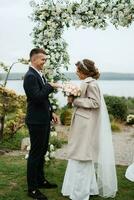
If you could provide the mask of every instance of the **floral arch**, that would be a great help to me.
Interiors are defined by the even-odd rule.
[[[134,19],[134,0],[82,0],[79,2],[70,2],[70,0],[57,0],[56,4],[53,0],[42,0],[42,3],[38,4],[31,0],[31,5],[33,8],[32,20],[35,22],[35,27],[34,27],[32,35],[34,39],[33,41],[35,46],[44,48],[47,54],[47,61],[46,65],[48,78],[52,81],[52,78],[56,81],[63,78],[64,74],[60,73],[61,66],[67,68],[69,63],[69,56],[67,50],[67,43],[62,37],[63,32],[66,27],[74,26],[76,28],[80,27],[85,28],[92,27],[96,29],[106,29],[108,23],[112,23],[116,28],[121,26],[123,27],[127,27],[131,25]]]

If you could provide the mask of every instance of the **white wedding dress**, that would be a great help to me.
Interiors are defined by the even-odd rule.
[[[64,196],[68,196],[73,200],[88,200],[91,194],[92,195],[98,195],[99,193],[96,178],[94,166],[95,165],[91,162],[93,161],[84,161],[69,160],[68,163],[66,171],[62,189],[62,193]]]
[[[94,163],[91,161],[85,161],[69,160],[65,174],[64,180],[63,182],[62,191],[61,191],[64,196],[69,196],[71,200],[88,200],[91,194],[92,195],[99,195],[106,198],[110,197],[114,198],[116,194],[117,190],[117,179],[115,165],[114,154],[112,140],[112,136],[111,127],[107,110],[103,95],[101,92],[101,102],[100,113],[98,117],[99,118],[97,126],[98,128],[98,124],[100,128],[99,133],[99,152],[98,159],[96,163]]]

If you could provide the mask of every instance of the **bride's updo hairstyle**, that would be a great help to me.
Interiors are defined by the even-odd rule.
[[[76,65],[79,71],[80,72],[84,74],[85,75],[87,75],[87,77],[91,77],[97,80],[100,76],[100,74],[98,70],[98,68],[96,68],[95,64],[92,60],[86,59],[81,60],[83,61],[79,61],[74,65]]]

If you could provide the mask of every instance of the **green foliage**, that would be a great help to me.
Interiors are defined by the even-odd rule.
[[[61,124],[64,125],[70,126],[69,125],[71,124],[72,112],[73,111],[72,108],[64,107],[61,112],[60,116]]]
[[[7,89],[4,87],[0,86],[0,115],[4,115],[2,114],[13,112],[17,106],[18,102],[17,101],[17,97],[16,93],[12,90]]]
[[[111,128],[113,132],[121,132],[121,124],[118,122],[114,120],[111,122]]]
[[[17,131],[17,134],[14,135],[14,137],[4,137],[2,141],[0,141],[0,149],[4,149],[15,150],[20,150],[21,144],[21,142],[24,137],[28,137],[28,132],[26,128],[24,127]]]
[[[126,98],[128,109],[128,114],[134,114],[134,98],[130,97],[129,96],[127,100]]]
[[[11,72],[11,70],[15,64],[19,63],[26,64],[24,65],[28,64],[28,60],[21,58],[23,59],[17,59],[19,60],[13,63],[9,66],[7,66],[2,62],[0,62],[0,66],[6,73],[6,77],[3,84],[0,85],[0,140],[4,138],[3,137],[4,135],[12,137],[24,124],[24,119],[26,107],[26,98],[25,96],[17,95],[15,92],[15,91],[7,89],[6,86],[10,72]],[[9,114],[13,114],[14,118],[11,118],[11,116],[8,122],[7,118],[8,120],[8,115],[11,115]],[[6,121],[6,125],[5,123]]]
[[[114,118],[122,121],[126,120],[127,112],[128,114],[128,109],[126,101],[126,99],[121,97],[111,96],[105,96],[105,99],[108,111],[111,116],[112,114]]]
[[[18,109],[16,114],[14,118],[9,120],[5,123],[4,131],[4,135],[7,137],[13,137],[18,130],[22,127],[24,126],[24,121],[25,115],[21,109]]]
[[[0,68],[1,68],[6,72],[8,72],[8,67],[2,62],[0,62]]]
[[[4,133],[1,132],[2,136],[7,137],[11,137],[24,125],[24,121],[26,106],[26,97],[24,96],[18,95],[12,90],[10,90],[4,87],[0,86],[0,116],[4,118],[3,124],[1,123],[3,125],[3,129]]]
[[[109,114],[110,123],[111,122],[114,120],[114,116],[111,114]]]
[[[50,143],[54,145],[55,149],[58,149],[62,147],[62,145],[67,143],[68,142],[62,139],[60,139],[56,137],[51,137],[50,139]]]

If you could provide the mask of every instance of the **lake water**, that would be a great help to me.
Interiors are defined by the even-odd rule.
[[[117,96],[134,97],[134,81],[120,81],[110,80],[100,80],[102,81],[98,81],[99,85],[103,92],[105,94]],[[13,89],[19,94],[24,94],[23,85],[23,81],[21,80],[9,80],[7,84],[7,87]],[[66,103],[66,96],[65,98],[60,90],[56,95],[55,95],[59,102],[60,107],[61,106],[64,106]],[[77,81],[70,81],[73,83],[77,85],[80,85],[80,81],[76,80]]]

